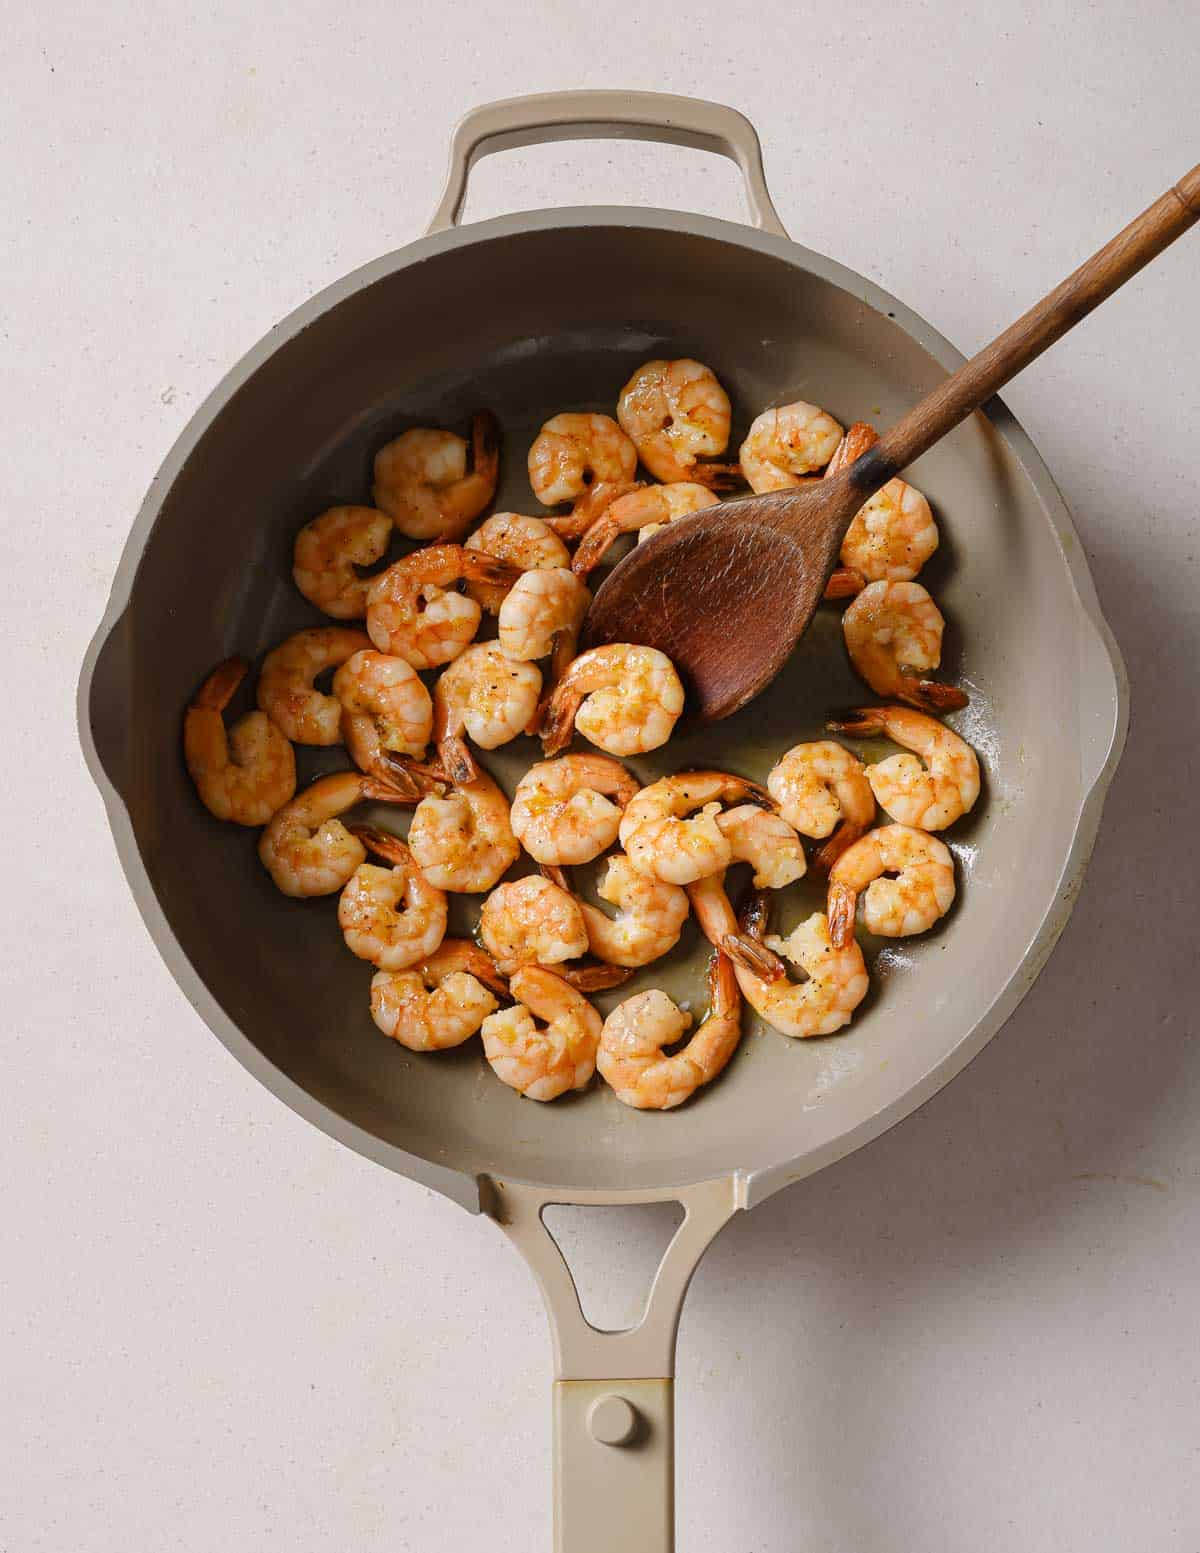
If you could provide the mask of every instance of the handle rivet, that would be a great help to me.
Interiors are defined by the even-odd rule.
[[[599,1443],[611,1446],[623,1446],[630,1442],[637,1430],[639,1415],[634,1406],[625,1398],[616,1394],[606,1394],[596,1399],[588,1410],[587,1421],[592,1437]]]

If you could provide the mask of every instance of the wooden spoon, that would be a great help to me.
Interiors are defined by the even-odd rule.
[[[1200,218],[1200,164],[1055,289],[930,394],[843,473],[795,489],[725,501],[671,523],[621,561],[597,591],[585,624],[585,645],[630,641],[657,647],[672,659],[687,686],[691,712],[708,721],[727,717],[758,695],[780,670],[815,613],[853,517],[865,501],[911,461],[930,448]]]

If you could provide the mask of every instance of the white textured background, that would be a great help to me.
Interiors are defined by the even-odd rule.
[[[0,1550],[111,1553],[145,1549],[491,1553],[549,1547],[548,1344],[533,1283],[494,1228],[341,1149],[274,1101],[210,1037],[158,961],[129,898],[73,732],[73,684],[133,514],[161,457],[224,369],[312,290],[420,232],[438,197],[451,125],[473,103],[522,90],[624,85],[704,94],[743,107],[759,124],[776,203],[793,234],[893,289],[965,349],[983,342],[1196,159],[1198,18],[1193,0],[1027,0],[986,8],[853,0],[839,8],[760,0],[749,20],[708,0],[680,7],[269,3],[29,5],[0,2],[0,616],[7,696],[0,1070]],[[1195,851],[1185,840],[1197,771],[1197,464],[1200,236],[1194,234],[1008,392],[1070,500],[1134,681],[1134,727],[1084,894],[1053,961],[1010,1025],[952,1087],[881,1141],[732,1225],[702,1265],[683,1319],[679,1365],[680,1541],[684,1552],[1022,1553],[1200,1547],[1197,1303],[1200,1235]],[[471,214],[590,200],[740,211],[735,172],[700,155],[658,147],[576,145],[497,157],[477,171]],[[610,1309],[649,1247],[642,1223],[625,1217],[589,1234],[591,1265]]]

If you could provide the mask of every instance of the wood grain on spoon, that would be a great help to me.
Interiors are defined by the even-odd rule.
[[[629,641],[655,646],[672,658],[688,690],[691,711],[709,721],[729,716],[757,695],[778,673],[812,618],[838,560],[846,530],[862,503],[997,392],[1000,388],[1200,219],[1200,169],[1199,165],[1008,329],[948,378],[845,470],[793,490],[733,499],[676,520],[623,559],[598,590],[585,624],[584,645]]]

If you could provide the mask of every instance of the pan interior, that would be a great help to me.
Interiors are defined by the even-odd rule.
[[[114,768],[152,884],[175,938],[228,1017],[275,1066],[335,1112],[383,1142],[456,1169],[601,1190],[661,1186],[798,1156],[891,1103],[952,1051],[1010,981],[1053,898],[1080,806],[1076,601],[1058,538],[1030,480],[996,429],[976,416],[911,471],[935,507],[943,545],[922,576],[949,618],[944,672],[970,688],[971,707],[952,721],[981,752],[986,790],[975,812],[948,834],[960,871],[960,901],[938,930],[920,939],[867,944],[873,991],[846,1034],[796,1043],[750,1020],[740,1049],[722,1079],[676,1113],[643,1115],[623,1107],[602,1084],[546,1107],[521,1099],[492,1076],[475,1041],[446,1055],[414,1056],[376,1032],[367,1011],[371,969],[342,947],[332,899],[294,903],[278,894],[257,861],[253,833],[212,820],[196,800],[180,759],[180,718],[189,694],[214,662],[235,651],[256,658],[290,631],[321,622],[290,582],[291,538],[302,523],[332,503],[369,501],[371,457],[381,444],[412,424],[464,429],[475,407],[494,408],[505,433],[499,508],[535,513],[524,456],[540,422],[559,410],[613,410],[621,384],[648,357],[693,355],[715,368],[735,404],[734,446],[758,410],[800,398],[885,427],[944,373],[894,320],[792,258],[698,232],[616,222],[496,232],[414,261],[401,255],[287,339],[227,401],[164,496],[130,604],[129,720]],[[785,672],[761,699],[724,724],[681,732],[665,752],[628,762],[643,781],[691,765],[720,766],[760,780],[790,744],[820,735],[827,712],[869,699],[844,660],[837,611],[825,606]],[[616,995],[657,984],[701,1014],[707,953],[690,923],[679,948]],[[773,927],[784,932],[822,903],[818,881],[806,879],[781,895]],[[525,738],[483,760],[508,791],[539,751]],[[342,751],[300,751],[301,778],[343,765]]]

